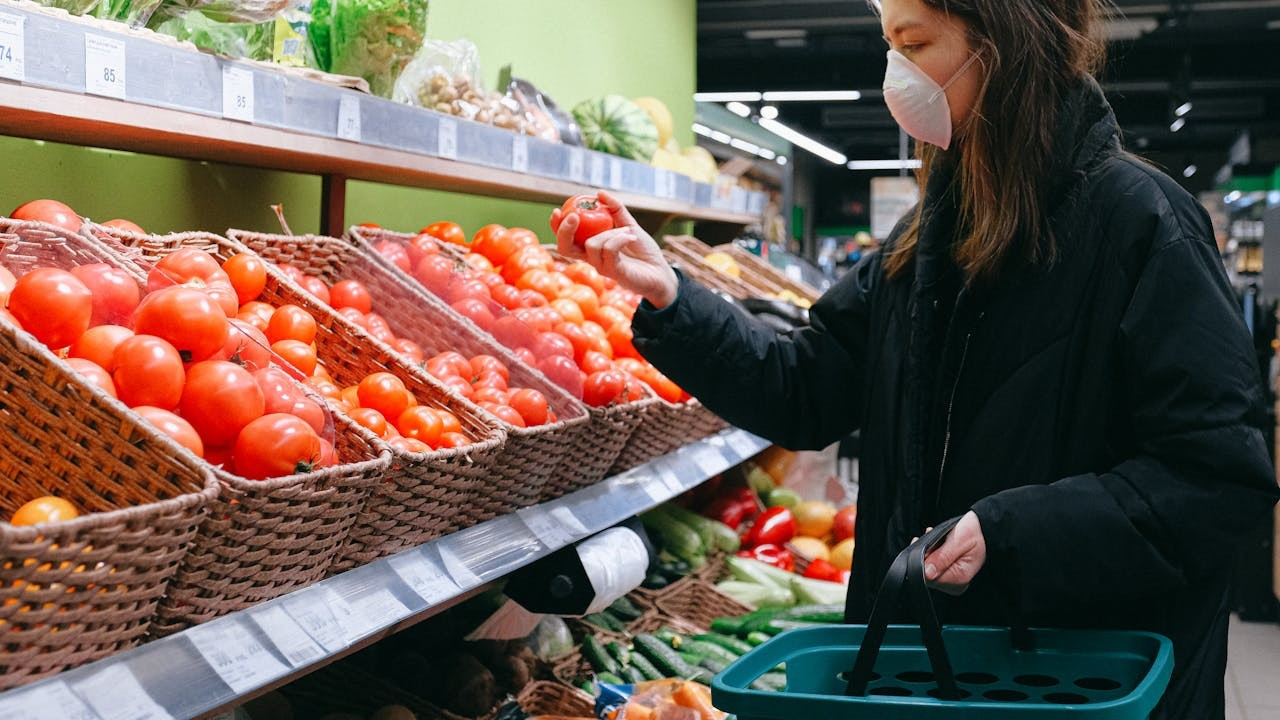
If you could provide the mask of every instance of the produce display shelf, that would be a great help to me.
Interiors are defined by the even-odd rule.
[[[769,443],[745,431],[731,428],[583,490],[485,523],[335,576],[298,591],[36,683],[0,693],[0,720],[162,720],[168,718],[211,717],[423,620],[479,592],[486,585],[558,549],[599,532],[670,499],[763,450]]]
[[[153,38],[139,32],[71,19],[0,0],[0,113],[0,134],[100,147],[325,175],[325,230],[338,235],[346,228],[341,210],[346,178],[512,199],[560,204],[565,197],[595,188],[613,189],[651,230],[676,217],[741,226],[760,219],[766,196],[737,188],[694,182],[687,176],[606,154],[549,142],[392,101],[256,64],[230,60]]]

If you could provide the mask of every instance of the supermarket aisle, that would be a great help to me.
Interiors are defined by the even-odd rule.
[[[1233,616],[1230,630],[1228,667],[1226,681],[1226,720],[1275,720],[1280,717],[1280,686],[1276,681],[1276,673],[1280,666],[1280,626],[1270,623],[1244,623]]]

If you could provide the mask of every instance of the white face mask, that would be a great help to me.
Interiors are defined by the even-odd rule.
[[[905,132],[918,140],[933,144],[945,150],[949,148],[952,134],[950,111],[945,92],[979,57],[976,51],[943,86],[939,86],[932,78],[898,51],[891,49],[887,53],[888,63],[883,86],[884,99],[893,117]]]

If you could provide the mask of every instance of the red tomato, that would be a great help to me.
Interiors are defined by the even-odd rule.
[[[622,358],[626,357],[635,358],[641,357],[633,344],[633,333],[629,324],[620,324],[614,326],[607,334],[615,358]]]
[[[134,330],[139,334],[155,335],[171,343],[187,362],[206,360],[224,346],[227,334],[228,319],[222,310],[206,292],[190,287],[170,287],[148,294],[139,307],[134,320]]]
[[[376,409],[387,418],[397,418],[409,406],[410,394],[400,379],[390,373],[378,372],[366,376],[358,385],[359,406]]]
[[[252,301],[240,307],[236,317],[252,325],[261,331],[265,333],[266,329],[275,310],[273,306],[267,303],[258,301]]]
[[[330,400],[336,402],[342,402],[342,397],[340,388],[331,381],[315,378],[311,378],[305,382],[326,400]]]
[[[80,279],[69,272],[53,268],[37,268],[18,279],[10,295],[9,310],[23,327],[51,349],[67,347],[89,328],[93,310],[93,295]]]
[[[556,298],[550,302],[549,307],[553,310],[567,323],[579,325],[585,321],[585,317],[582,312],[579,305],[572,300],[567,298]]]
[[[203,442],[191,424],[179,416],[169,411],[151,406],[140,406],[132,408],[145,420],[161,432],[168,436],[180,445],[187,448],[198,457],[204,457],[205,453]]]
[[[481,330],[488,332],[495,322],[495,318],[485,301],[473,298],[466,298],[450,304],[453,309],[476,324]]]
[[[256,256],[248,253],[240,253],[223,262],[221,268],[226,273],[235,292],[240,305],[257,300],[265,288],[267,277],[266,267],[264,262]]]
[[[292,415],[278,413],[265,415],[252,421],[241,430],[235,441],[234,460],[236,472],[246,478],[259,479],[309,472],[319,466],[323,458],[321,440],[306,422]]]
[[[494,388],[505,392],[508,388],[508,383],[506,378],[502,374],[490,370],[480,373],[472,383],[473,388],[478,390],[482,388]]]
[[[555,333],[561,335],[569,341],[572,347],[574,360],[581,365],[584,354],[593,349],[590,339],[580,325],[576,325],[568,323],[562,323],[555,328]]]
[[[223,448],[219,448],[205,447],[203,456],[205,460],[215,467],[223,468],[229,471],[233,470],[233,447]]]
[[[627,375],[627,386],[625,394],[625,402],[632,402],[651,397],[651,395],[646,389],[645,384],[636,377]]]
[[[464,263],[472,269],[481,273],[486,283],[493,281],[502,282],[501,277],[496,274],[496,270],[492,262],[484,256],[476,253],[468,253],[464,259]]]
[[[596,317],[596,322],[607,331],[619,325],[629,325],[630,319],[627,315],[620,310],[612,306],[607,305],[603,305],[597,310]]]
[[[374,230],[381,230],[382,226],[376,223],[370,222],[357,223],[357,227]]]
[[[195,248],[182,248],[166,256],[157,262],[148,274],[147,287],[152,292],[177,285],[201,288],[217,285],[230,287],[231,283],[228,274],[222,270],[215,258],[202,250]]]
[[[414,438],[395,437],[387,440],[387,444],[396,449],[408,453],[424,453],[429,452],[433,449],[426,444]]]
[[[573,238],[575,245],[584,246],[587,239],[613,228],[612,216],[608,209],[601,205],[595,197],[588,195],[578,195],[568,199],[561,208],[561,215],[552,218],[551,225],[552,232],[558,232],[560,225],[569,214],[577,214],[579,223]]]
[[[570,280],[588,287],[598,294],[605,292],[605,279],[595,268],[588,263],[581,261],[574,261],[566,266],[563,272]]]
[[[442,449],[453,448],[460,448],[472,444],[472,440],[467,436],[460,432],[443,432],[440,437],[438,447]]]
[[[386,260],[399,269],[407,273],[412,270],[412,262],[409,254],[404,245],[394,241],[381,241],[375,246],[375,250]]]
[[[613,368],[613,361],[607,356],[600,352],[592,350],[587,350],[579,361],[579,365],[584,372],[590,374]]]
[[[451,411],[440,409],[436,409],[436,413],[440,417],[442,424],[442,433],[454,432],[459,433],[463,431],[459,420]]]
[[[368,331],[374,338],[389,344],[393,342],[396,338],[385,318],[376,313],[370,313],[365,316],[365,326]]]
[[[56,200],[42,199],[27,202],[11,212],[9,216],[16,220],[21,220],[43,222],[60,227],[74,234],[79,232],[84,220],[73,210],[68,206]]]
[[[551,256],[546,251],[539,247],[523,247],[515,250],[502,266],[502,275],[507,282],[514,283],[528,271],[536,269],[549,270],[553,263]]]
[[[521,416],[527,426],[535,426],[545,424],[548,416],[549,408],[547,399],[542,393],[534,389],[516,389],[510,396],[509,403]]]
[[[71,368],[91,384],[97,387],[113,398],[118,396],[111,375],[103,367],[89,360],[72,357],[65,359]]]
[[[474,391],[470,383],[466,380],[456,375],[441,378],[442,383],[447,387],[463,397],[470,399],[473,397]]]
[[[272,343],[282,340],[291,339],[299,341],[305,344],[309,344],[315,341],[317,326],[314,317],[304,309],[295,305],[282,305],[273,313],[265,334],[268,340]]]
[[[589,375],[584,386],[583,401],[588,405],[595,407],[604,407],[622,401],[627,387],[628,376],[623,372],[616,370],[606,370]]]
[[[465,299],[476,299],[488,303],[492,297],[487,285],[476,279],[465,279],[460,276],[455,276],[446,288],[444,299],[451,304]]]
[[[271,357],[270,344],[264,334],[250,323],[239,319],[231,319],[229,323],[226,341],[222,349],[212,359],[231,361],[252,371],[267,367],[270,363]]]
[[[286,278],[295,283],[300,283],[307,276],[301,270],[291,264],[285,263],[277,263],[276,266],[279,271],[284,274]]]
[[[524,364],[533,367],[538,360],[531,350],[525,347],[521,347],[513,350],[513,354]]]
[[[413,238],[405,249],[405,251],[412,266],[416,266],[424,257],[440,253],[440,247],[438,242],[433,238],[424,234],[419,234]]]
[[[139,303],[140,295],[138,283],[125,271],[103,263],[77,266],[69,271],[77,278],[93,293],[93,308],[90,325],[98,325],[106,323],[123,324],[128,322]]]
[[[470,361],[460,353],[453,351],[445,351],[433,357],[432,360],[437,362],[446,363],[452,370],[452,374],[469,379],[472,375],[472,366]]]
[[[513,408],[505,404],[487,403],[481,403],[480,407],[504,422],[517,427],[522,428],[526,427],[524,420],[520,414]]]
[[[503,389],[491,386],[474,387],[473,394],[470,399],[477,404],[489,403],[492,404],[506,404],[509,398],[509,393]]]
[[[318,299],[326,305],[330,303],[331,297],[330,287],[322,279],[309,275],[304,277],[300,283],[303,289]]]
[[[508,310],[513,310],[520,306],[520,290],[513,286],[502,282],[501,284],[491,287],[490,291],[492,299]]]
[[[536,290],[522,290],[520,294],[520,303],[521,307],[536,309],[548,306],[548,298]]]
[[[0,307],[8,306],[9,296],[16,283],[16,278],[8,269],[0,264]]]
[[[384,416],[376,410],[370,408],[356,407],[347,413],[352,420],[368,429],[380,438],[385,438],[388,430],[388,424]]]
[[[265,411],[264,395],[254,378],[247,370],[232,362],[215,360],[197,363],[188,370],[180,405],[182,416],[190,422],[205,443],[214,446],[223,446],[231,443],[245,425],[263,415]]]
[[[487,372],[494,372],[501,376],[504,381],[509,381],[510,377],[508,368],[497,358],[490,355],[483,354],[472,357],[469,362],[470,368],[474,377],[478,378],[482,376]]]
[[[433,447],[437,445],[443,429],[443,423],[434,409],[419,405],[420,406],[409,407],[400,414],[395,424],[397,429],[402,436],[419,440]]]
[[[372,311],[372,299],[370,294],[363,284],[354,280],[344,280],[334,284],[330,291],[330,304],[336,308],[352,307],[366,314]]]
[[[577,366],[570,357],[554,355],[544,357],[536,363],[538,370],[554,383],[576,398],[581,399],[583,395],[583,382],[582,375]]]
[[[324,434],[327,424],[327,413],[320,403],[300,394],[289,409],[289,413],[305,421],[319,434]]]
[[[410,340],[403,338],[399,338],[394,340],[390,343],[393,349],[400,353],[410,360],[413,365],[418,366],[423,365],[424,359],[424,354],[422,348],[416,343]]]
[[[238,310],[238,304],[237,297],[233,288],[219,285],[206,288],[204,290],[215,302],[223,312],[227,318],[233,318],[237,316]]]
[[[482,254],[492,261],[495,259],[490,255],[493,251],[493,245],[496,240],[504,236],[506,232],[506,228],[500,225],[494,224],[483,226],[473,237],[470,246],[471,252]]]
[[[493,337],[501,344],[509,348],[533,347],[539,342],[538,332],[514,313],[496,319],[490,331]]]
[[[113,378],[120,400],[130,407],[149,405],[171,410],[177,407],[181,399],[185,378],[185,373],[182,360],[177,350],[165,340],[151,335],[136,335],[122,341],[117,347],[113,360],[114,364]]]
[[[289,412],[300,395],[300,391],[286,371],[278,367],[264,367],[251,373],[254,380],[262,394],[264,401],[264,414]]]
[[[556,283],[553,273],[541,268],[532,268],[517,278],[514,283],[520,290],[530,290],[536,292],[549,301],[557,298],[556,289]]]
[[[655,370],[651,373],[651,377],[646,381],[659,397],[673,404],[681,402],[684,394],[681,388],[673,381]]]
[[[465,247],[468,243],[465,234],[462,229],[458,224],[450,222],[435,222],[419,230],[420,234],[425,234],[445,242]]]
[[[102,226],[140,235],[145,235],[146,233],[140,226],[133,222],[125,219],[113,219],[101,224]]]
[[[588,286],[576,284],[571,284],[568,288],[560,293],[560,297],[572,300],[579,306],[585,319],[592,320],[596,318],[600,305],[598,295]]]
[[[309,377],[314,374],[317,364],[316,350],[310,345],[296,340],[286,339],[272,344],[270,349],[285,362],[300,373],[304,377]]]
[[[453,263],[441,255],[430,255],[425,257],[415,266],[413,275],[423,286],[437,296],[442,296],[448,286],[453,274]]]
[[[541,341],[535,353],[542,356],[553,355],[559,355],[570,359],[574,359],[574,347],[571,341],[563,335],[555,332],[544,332],[541,337]]]
[[[91,361],[108,372],[114,371],[114,354],[121,343],[134,335],[133,331],[119,325],[99,325],[84,332],[69,348],[69,357],[80,358]]]
[[[332,467],[338,465],[340,461],[337,452],[332,443],[324,437],[319,437],[320,450],[319,467],[323,468]]]

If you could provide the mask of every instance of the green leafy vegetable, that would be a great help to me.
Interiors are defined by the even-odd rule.
[[[330,40],[330,72],[366,78],[374,94],[389,98],[395,81],[423,42],[426,31],[428,0],[332,0]]]

